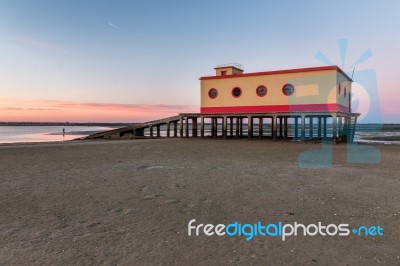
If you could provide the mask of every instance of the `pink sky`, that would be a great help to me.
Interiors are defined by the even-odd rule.
[[[199,111],[199,106],[183,105],[163,105],[127,104],[99,103],[88,103],[68,101],[21,99],[8,99],[0,98],[0,121],[9,122],[19,121],[34,122],[142,122],[176,115],[180,113],[195,112]]]

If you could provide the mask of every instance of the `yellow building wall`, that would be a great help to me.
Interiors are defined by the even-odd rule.
[[[214,79],[205,79],[201,80],[201,107],[228,107],[243,106],[288,105],[311,104],[335,104],[339,101],[336,93],[337,85],[337,70],[324,70],[322,71],[317,71],[290,73],[233,77],[229,77]],[[287,83],[291,84],[295,87],[295,91],[291,96],[287,96],[282,93],[282,87]],[[261,85],[267,87],[267,95],[263,97],[256,95],[256,88]],[[242,91],[242,95],[238,98],[232,97],[232,89],[235,87],[240,87]],[[211,99],[207,94],[212,87],[218,90],[218,95],[215,99]]]
[[[351,91],[352,91],[351,87],[351,83],[342,73],[338,72],[337,75],[337,101],[340,105],[348,107],[351,106]],[[340,95],[339,92],[339,84],[340,86]]]

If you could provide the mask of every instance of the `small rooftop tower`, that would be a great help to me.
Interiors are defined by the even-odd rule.
[[[229,63],[231,64],[227,64],[219,65],[214,68],[216,71],[216,76],[220,76],[231,75],[241,74],[244,72],[243,67],[241,64],[235,63]]]

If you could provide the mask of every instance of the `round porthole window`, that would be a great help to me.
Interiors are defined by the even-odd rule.
[[[242,92],[242,90],[238,87],[236,87],[232,89],[232,93],[233,97],[237,98],[241,96]]]
[[[208,94],[211,99],[215,99],[218,95],[218,91],[214,88],[213,88],[209,90],[208,93]]]
[[[265,86],[261,85],[262,86],[257,87],[256,92],[258,96],[263,97],[267,94],[267,88]]]
[[[290,84],[286,84],[282,87],[282,91],[284,95],[289,96],[293,94],[294,92],[294,86]]]

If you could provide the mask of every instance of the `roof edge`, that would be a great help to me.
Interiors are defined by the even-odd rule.
[[[283,70],[277,70],[271,71],[257,72],[238,74],[229,75],[221,76],[205,76],[198,78],[201,80],[215,79],[228,78],[234,78],[252,76],[266,75],[281,74],[291,73],[302,72],[321,71],[328,70],[336,70],[345,76],[349,81],[353,82],[353,80],[341,69],[337,66],[333,65],[331,66],[314,67],[306,68],[291,69]]]

